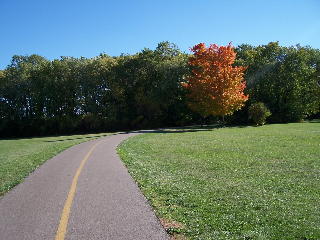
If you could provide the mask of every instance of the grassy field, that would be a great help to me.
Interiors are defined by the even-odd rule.
[[[16,185],[23,181],[23,179],[36,169],[40,165],[60,152],[76,144],[94,139],[100,137],[108,135],[109,134],[104,133],[102,134],[74,135],[70,136],[49,137],[27,138],[20,139],[0,140],[0,196],[2,195]]]
[[[170,232],[179,239],[275,239],[288,240],[296,239],[303,240],[320,239],[320,122],[313,123],[279,124],[260,127],[243,127],[179,130],[171,130],[161,133],[151,133],[137,136],[128,140],[121,144],[118,150],[124,162],[148,199]]]

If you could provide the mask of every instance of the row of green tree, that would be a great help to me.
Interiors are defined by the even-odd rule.
[[[188,63],[189,55],[179,50],[176,45],[166,42],[158,43],[156,50],[145,49],[136,54],[113,57],[103,54],[93,58],[84,58],[62,57],[56,60],[50,61],[38,55],[24,56],[13,56],[11,63],[6,69],[0,71],[0,136],[19,136],[53,134],[94,131],[99,131],[162,127],[167,126],[178,126],[197,123],[202,121],[201,117],[187,108],[186,91],[181,85],[191,72]],[[245,91],[250,96],[244,108],[228,118],[235,123],[248,123],[248,106],[255,102],[264,102],[273,114],[268,119],[272,122],[283,122],[298,121],[318,113],[320,108],[320,88],[319,84],[320,50],[307,47],[296,46],[292,47],[283,47],[275,42],[256,47],[248,45],[241,45],[236,48],[237,56],[236,65],[248,66],[245,76],[247,87]]]

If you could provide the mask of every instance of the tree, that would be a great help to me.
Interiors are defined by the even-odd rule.
[[[194,54],[189,59],[189,64],[192,69],[192,73],[182,85],[188,92],[187,97],[190,99],[188,104],[191,109],[205,117],[212,115],[215,116],[222,116],[224,121],[224,116],[233,114],[233,112],[240,109],[248,98],[243,92],[246,86],[246,84],[243,77],[246,67],[240,66],[233,66],[236,58],[236,54],[232,45],[230,44],[226,46],[219,46],[215,44],[212,44],[207,48],[204,43],[201,43],[196,45],[191,49]]]
[[[256,47],[246,45],[242,45],[237,48],[237,65],[249,65],[245,78],[247,81],[247,91],[250,95],[251,102],[263,102],[267,104],[272,113],[270,120],[272,122],[284,122],[299,121],[318,112],[320,108],[320,89],[317,85],[317,68],[320,68],[320,50],[307,47],[302,47],[299,45],[291,47],[282,47],[276,42],[272,42],[268,44]]]
[[[187,63],[188,56],[180,51],[175,45],[168,42],[160,42],[155,50],[145,48],[140,52],[134,55],[128,56],[123,56],[119,57],[116,69],[116,79],[122,94],[116,98],[120,100],[118,106],[123,106],[119,110],[119,120],[128,119],[130,127],[158,127],[162,124],[173,124],[178,120],[173,117],[180,116],[183,109],[177,106],[181,103],[181,93],[182,91],[180,83],[188,70]]]
[[[44,101],[40,101],[41,90],[41,78],[39,74],[40,70],[48,61],[44,58],[38,55],[34,55],[28,56],[18,56],[16,55],[12,57],[12,61],[5,71],[6,72],[5,77],[2,81],[1,85],[0,94],[0,98],[3,99],[6,106],[8,118],[15,120],[20,119],[30,119],[34,118],[37,113],[41,112],[42,114],[42,109],[39,109],[39,104]]]

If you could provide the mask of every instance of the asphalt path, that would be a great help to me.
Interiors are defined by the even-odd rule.
[[[116,240],[121,239],[150,240],[165,239],[169,238],[147,201],[129,174],[116,153],[116,148],[120,142],[129,137],[140,133],[122,133],[83,143],[70,148],[47,161],[20,184],[0,199],[0,240],[45,240],[49,239],[62,240],[92,240],[105,239]]]

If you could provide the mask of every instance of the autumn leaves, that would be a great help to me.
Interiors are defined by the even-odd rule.
[[[220,116],[231,115],[235,111],[240,109],[248,99],[248,95],[243,94],[246,86],[244,78],[244,72],[246,67],[242,67],[232,66],[236,58],[236,54],[232,45],[230,44],[226,46],[219,46],[215,44],[212,44],[207,48],[203,42],[194,46],[191,50],[194,54],[189,59],[189,64],[192,69],[192,73],[190,77],[188,77],[186,82],[182,83],[183,87],[188,90],[188,104],[191,109],[205,117],[212,115],[215,116]]]

